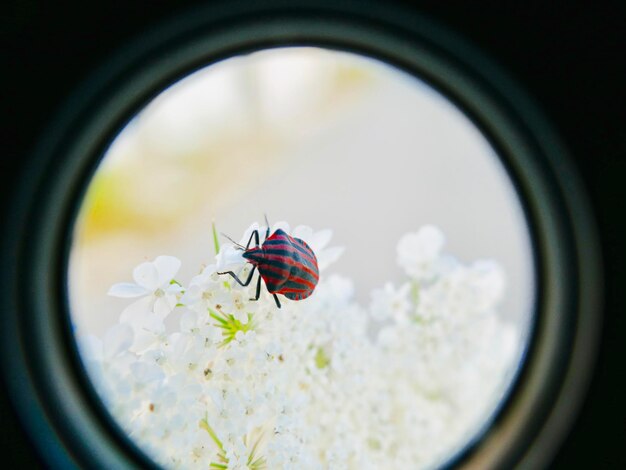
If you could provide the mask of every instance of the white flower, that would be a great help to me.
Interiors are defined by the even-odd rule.
[[[223,244],[220,250],[216,257],[216,270],[220,272],[233,271],[239,268],[247,262],[242,255],[243,251],[233,245],[227,244]]]
[[[97,385],[108,392],[108,400],[117,398],[115,391],[120,389],[120,383],[123,379],[118,373],[118,369],[127,361],[134,361],[134,356],[128,352],[133,342],[133,330],[127,325],[118,323],[107,329],[102,339],[89,335],[81,337],[79,343],[79,349],[89,371]]]
[[[241,348],[246,348],[252,345],[256,337],[256,331],[250,331],[244,332],[240,330],[235,335],[235,339],[238,343]]]
[[[104,335],[102,345],[102,356],[104,360],[114,360],[116,356],[125,353],[133,343],[133,331],[129,326],[122,324],[116,324],[109,328]]]
[[[436,263],[438,259],[445,241],[443,233],[437,228],[433,226],[424,226],[417,232],[404,235],[400,240],[397,247],[398,263],[410,277],[419,281],[426,281],[431,279],[437,275],[437,267]]]
[[[433,226],[403,237],[398,246],[398,261],[409,277],[402,285],[387,283],[372,292],[369,313],[355,302],[353,281],[337,275],[323,276],[308,302],[285,302],[278,311],[270,294],[251,302],[256,283],[243,287],[217,274],[222,269],[251,270],[238,249],[224,245],[215,265],[208,266],[184,288],[170,284],[181,263],[173,257],[160,257],[135,269],[135,284],[116,284],[109,293],[124,297],[142,297],[123,311],[119,323],[106,332],[103,338],[85,337],[79,343],[88,370],[105,403],[130,437],[164,468],[292,469],[305,470],[337,469],[422,468],[436,466],[475,433],[496,404],[514,370],[520,335],[497,315],[505,286],[503,269],[494,261],[480,261],[467,265],[442,252],[444,236]],[[307,242],[315,252],[322,270],[341,250],[329,248],[330,230],[314,231],[304,225],[291,230],[285,222],[274,225]],[[267,228],[252,224],[241,239],[244,246],[256,228],[262,244]]]
[[[157,364],[149,362],[137,361],[130,366],[131,371],[135,380],[136,380],[138,384],[144,384],[153,381],[158,381],[164,378],[164,374],[161,368]]]
[[[491,260],[479,260],[470,265],[475,276],[473,282],[476,289],[480,291],[481,295],[481,307],[486,308],[496,305],[502,298],[504,293],[506,281],[505,274],[501,266]]]
[[[133,278],[136,283],[119,283],[112,286],[108,292],[108,295],[125,298],[133,298],[137,297],[148,298],[149,302],[150,310],[160,315],[165,315],[171,312],[176,304],[176,295],[182,291],[181,286],[172,281],[179,269],[181,264],[180,260],[172,256],[159,256],[152,262],[145,262],[136,267],[133,272]]]
[[[223,311],[230,313],[240,322],[245,325],[249,320],[249,314],[253,314],[258,308],[258,303],[254,302],[249,302],[249,296],[245,292],[247,291],[234,290],[231,292],[232,298],[232,302],[229,306],[229,308],[232,304],[232,308],[228,309],[228,307]]]
[[[377,289],[371,292],[371,297],[370,312],[373,319],[379,321],[383,321],[391,319],[399,323],[406,323],[409,318],[409,311],[411,307],[411,303],[409,299],[409,293],[412,286],[408,283],[404,283],[400,288],[396,289],[391,282],[387,282],[383,289]]]
[[[112,296],[126,298],[141,297],[124,309],[120,316],[120,322],[129,324],[134,329],[134,342],[131,350],[137,351],[146,349],[159,340],[165,331],[164,320],[176,306],[182,287],[173,280],[180,267],[181,263],[177,258],[170,256],[159,256],[152,262],[145,262],[137,266],[133,272],[134,283],[121,283],[113,285],[107,293]]]
[[[336,247],[326,248],[332,237],[332,230],[327,229],[314,232],[310,227],[301,225],[296,227],[291,234],[294,237],[299,238],[306,242],[315,254],[318,262],[318,267],[320,271],[326,270],[328,266],[336,261],[340,257],[344,250],[344,247]]]
[[[195,309],[202,312],[206,312],[207,308],[220,309],[231,303],[230,294],[224,289],[224,282],[217,273],[217,265],[209,265],[203,269],[203,271],[192,279],[180,300],[181,304]]]

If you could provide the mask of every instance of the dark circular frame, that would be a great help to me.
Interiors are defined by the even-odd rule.
[[[289,1],[272,0],[259,4],[249,0],[198,8],[153,29],[101,66],[68,101],[37,145],[11,206],[11,224],[4,228],[2,280],[6,291],[2,299],[4,341],[2,345],[4,379],[14,406],[44,461],[54,468],[157,468],[122,432],[98,398],[83,369],[72,332],[67,295],[67,264],[74,220],[89,181],[105,151],[124,125],[162,89],[200,68],[229,57],[261,49],[283,46],[315,46],[352,52],[380,60],[423,79],[458,106],[484,134],[499,154],[523,205],[533,245],[536,284],[536,309],[530,339],[519,371],[499,409],[473,440],[449,460],[446,466],[496,468],[527,464],[534,469],[548,462],[572,422],[584,394],[593,365],[600,322],[601,263],[594,221],[581,184],[569,161],[566,149],[530,97],[480,52],[424,16],[380,1],[363,2]]]

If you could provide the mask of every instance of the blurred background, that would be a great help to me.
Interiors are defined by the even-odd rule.
[[[70,297],[73,320],[78,331],[100,335],[117,320],[128,300],[108,297],[106,292],[113,283],[131,281],[134,266],[162,254],[177,256],[184,263],[177,278],[185,283],[214,257],[210,223],[215,220],[218,230],[238,240],[252,221],[262,222],[265,212],[271,223],[281,220],[334,231],[332,244],[346,247],[344,255],[328,271],[348,276],[355,281],[357,301],[366,306],[371,290],[389,281],[401,282],[404,276],[396,263],[396,244],[401,236],[426,224],[438,225],[447,236],[446,250],[466,263],[479,258],[497,259],[507,274],[507,289],[501,315],[518,324],[518,331],[526,335],[532,313],[534,286],[531,246],[526,222],[516,193],[495,152],[474,124],[448,100],[420,80],[378,61],[353,54],[317,48],[278,48],[235,57],[201,69],[165,90],[128,123],[108,149],[90,185],[75,226],[70,262]]]

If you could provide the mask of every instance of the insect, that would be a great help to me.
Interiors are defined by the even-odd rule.
[[[229,274],[242,286],[249,285],[257,267],[260,273],[257,284],[255,297],[250,299],[255,301],[259,299],[262,279],[268,290],[273,296],[278,308],[282,308],[277,294],[283,295],[289,299],[298,301],[309,297],[313,292],[319,280],[319,273],[316,256],[307,243],[300,239],[291,236],[281,229],[277,229],[270,237],[270,229],[266,217],[267,228],[265,240],[261,246],[258,229],[253,231],[245,247],[236,243],[237,247],[244,251],[243,256],[253,267],[245,281],[240,280],[233,271],[222,272],[217,274]],[[253,238],[255,243],[254,247],[250,248]]]

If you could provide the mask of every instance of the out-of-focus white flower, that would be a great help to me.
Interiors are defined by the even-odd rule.
[[[444,235],[438,228],[429,225],[422,227],[417,233],[408,233],[401,238],[397,246],[398,264],[404,269],[408,276],[419,281],[425,281],[431,279],[437,275],[437,262],[445,241]]]
[[[370,311],[372,318],[378,321],[393,320],[399,323],[405,323],[409,321],[409,312],[411,305],[409,298],[409,294],[411,286],[408,282],[396,289],[391,282],[387,282],[383,289],[375,289],[371,294],[371,298]]]
[[[473,282],[476,289],[480,290],[482,299],[481,307],[494,306],[502,299],[505,289],[506,278],[504,271],[501,266],[492,260],[480,260],[472,263],[471,268],[475,275]]]
[[[314,232],[311,227],[301,225],[296,227],[291,234],[294,237],[299,238],[306,242],[316,255],[318,263],[318,268],[322,271],[326,269],[340,257],[344,250],[344,247],[336,247],[326,248],[332,237],[332,230],[326,229]]]
[[[133,333],[131,328],[124,324],[116,324],[109,328],[104,335],[102,345],[102,356],[104,360],[112,360],[118,355],[126,352],[132,344],[133,340]]]

